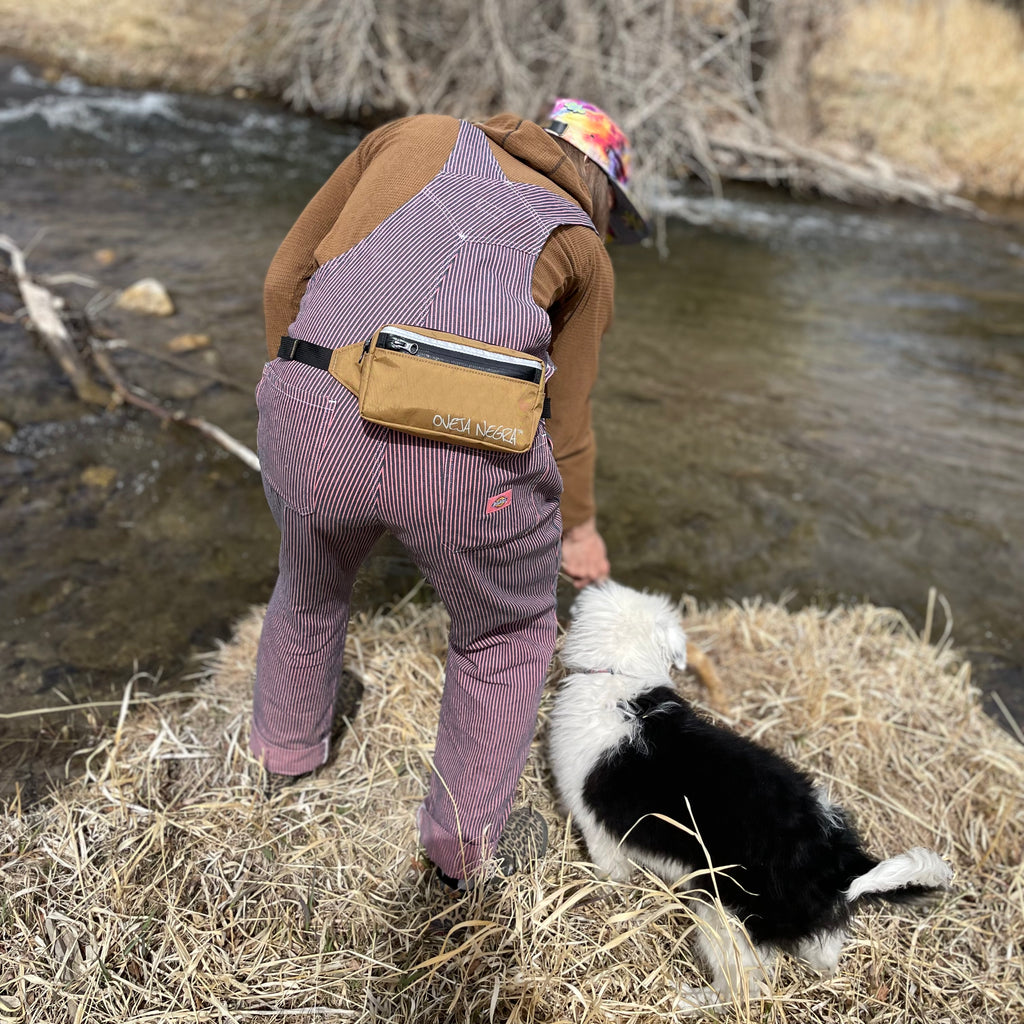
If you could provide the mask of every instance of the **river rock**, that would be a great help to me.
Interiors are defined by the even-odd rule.
[[[87,487],[103,490],[109,489],[118,478],[118,470],[112,467],[101,465],[90,465],[84,469],[80,475],[80,482]]]
[[[131,285],[122,292],[116,302],[118,308],[154,316],[171,316],[175,311],[174,304],[164,286],[155,278],[144,278]]]
[[[13,436],[15,432],[15,428],[13,424],[4,419],[0,419],[0,445],[6,444]]]
[[[208,349],[211,343],[210,336],[203,334],[182,334],[173,338],[167,342],[167,349],[173,353],[181,353],[194,351],[202,349]]]
[[[102,248],[93,252],[93,258],[96,263],[103,267],[109,267],[114,263],[117,257],[115,250],[108,248]]]

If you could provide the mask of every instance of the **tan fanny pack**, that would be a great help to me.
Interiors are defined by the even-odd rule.
[[[537,357],[445,332],[401,325],[384,326],[362,345],[351,345],[333,350],[288,337],[282,338],[279,358],[295,359],[326,370],[357,396],[362,418],[403,432],[482,449],[515,452],[526,452],[532,445],[544,407],[545,363]]]

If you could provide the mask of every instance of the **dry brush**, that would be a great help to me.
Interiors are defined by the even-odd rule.
[[[716,190],[723,178],[765,181],[848,200],[901,200],[940,207],[967,208],[963,201],[895,168],[876,154],[827,153],[810,143],[806,72],[816,49],[832,29],[842,0],[507,0],[281,0],[254,18],[235,46],[239,73],[298,108],[336,117],[367,121],[426,111],[475,119],[506,109],[537,118],[553,96],[577,95],[589,98],[617,116],[642,156],[640,188],[652,202],[665,184],[694,174]]]

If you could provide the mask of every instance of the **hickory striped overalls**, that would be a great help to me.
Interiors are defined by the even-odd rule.
[[[258,653],[250,747],[272,772],[300,775],[325,761],[355,574],[380,536],[388,531],[403,545],[443,601],[452,621],[430,790],[417,818],[427,855],[448,875],[465,879],[491,851],[503,826],[533,737],[541,691],[556,639],[555,586],[559,562],[561,480],[543,426],[530,451],[521,454],[480,451],[402,434],[360,419],[356,399],[330,375],[300,362],[268,362],[256,394],[259,408],[258,446],[267,498],[281,532],[279,577],[268,607]],[[397,323],[434,328],[546,357],[552,329],[548,314],[532,301],[531,280],[536,259],[552,230],[563,224],[592,224],[580,207],[544,188],[506,179],[480,130],[463,121],[447,163],[431,182],[351,249],[321,266],[311,278],[290,335],[332,348],[361,342],[382,324]]]

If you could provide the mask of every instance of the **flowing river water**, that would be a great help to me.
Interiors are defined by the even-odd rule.
[[[603,347],[601,378],[595,395],[600,521],[617,579],[709,602],[760,596],[826,604],[863,600],[897,607],[919,628],[933,587],[952,608],[952,639],[971,655],[981,687],[1024,721],[1024,624],[1019,610],[1024,571],[1024,222],[1018,210],[989,223],[909,209],[862,209],[731,187],[723,199],[688,193],[663,202],[666,253],[649,246],[612,250],[617,276],[617,319]],[[269,595],[276,573],[276,536],[257,474],[192,430],[164,427],[140,409],[85,409],[17,317],[20,304],[9,278],[0,282],[0,709],[9,717],[0,721],[0,795],[34,796],[80,742],[82,720],[33,709],[118,698],[132,672],[144,672],[146,689],[180,689],[200,653],[229,635],[232,621]],[[273,251],[308,198],[359,138],[356,131],[248,101],[92,89],[70,78],[48,83],[30,66],[0,60],[0,229],[24,248],[33,274],[77,273],[96,282],[53,285],[109,332],[135,346],[114,354],[125,375],[169,404],[210,420],[253,447],[257,420],[252,393],[264,360],[260,283]],[[357,600],[368,608],[408,590],[418,577],[400,549],[384,544],[358,583]],[[163,281],[178,311],[166,320],[118,311],[109,301],[118,289],[149,275]],[[160,362],[171,337],[207,333],[212,346],[177,358],[219,381]]]

